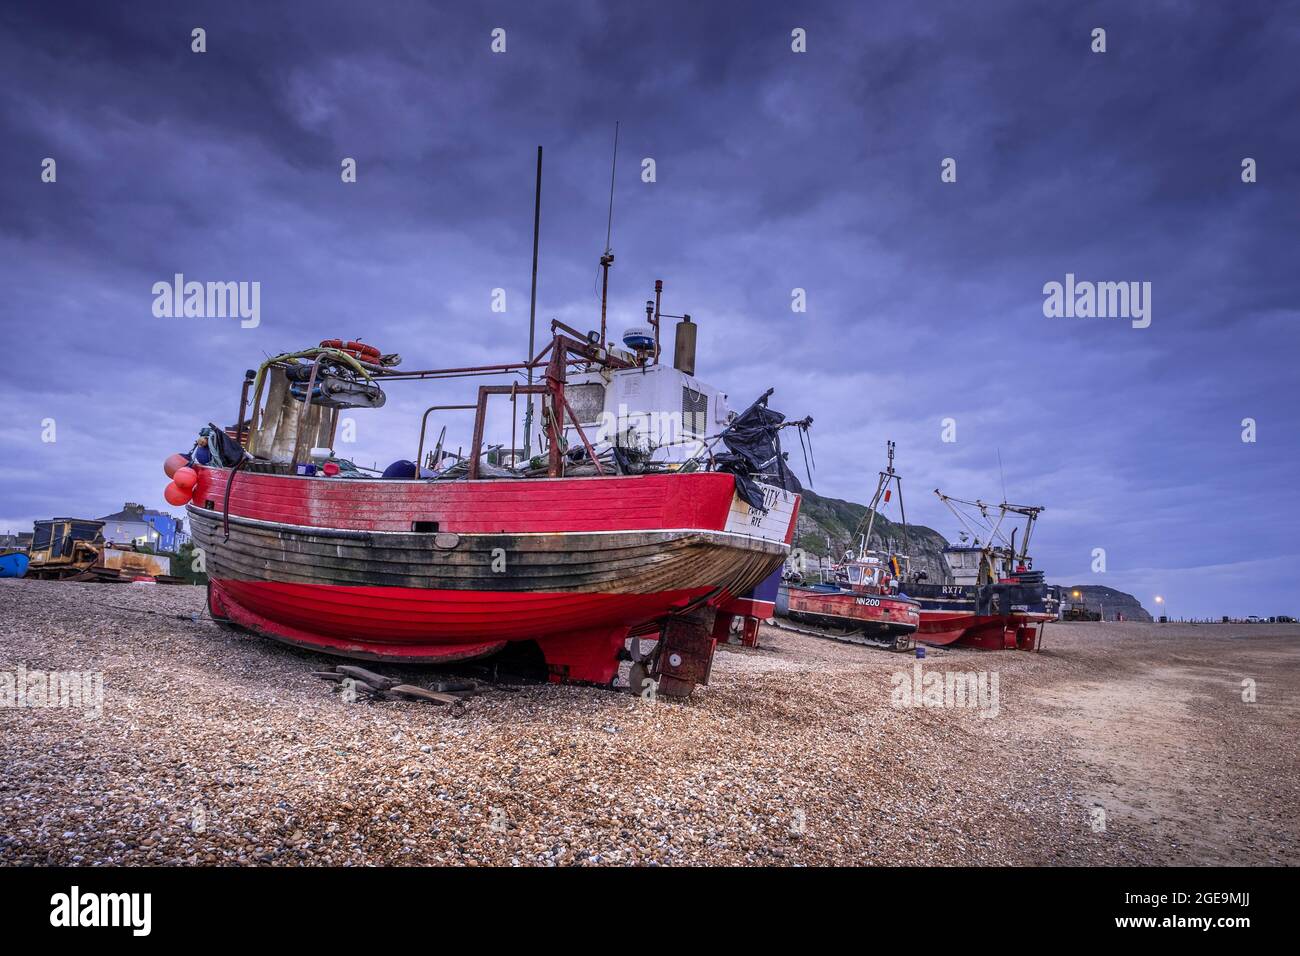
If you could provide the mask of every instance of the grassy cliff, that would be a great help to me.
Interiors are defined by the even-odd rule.
[[[865,505],[820,495],[804,490],[794,545],[810,554],[826,557],[839,557],[851,545],[856,546],[855,534],[869,512]],[[948,546],[947,540],[935,530],[923,526],[908,525],[906,550],[912,557],[914,568],[926,570],[932,580],[943,580],[942,549]],[[868,547],[904,551],[904,533],[902,525],[881,515],[877,515]]]

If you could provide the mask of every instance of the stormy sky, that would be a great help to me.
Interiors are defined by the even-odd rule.
[[[0,530],[29,530],[35,517],[107,515],[129,500],[164,508],[162,458],[189,447],[203,423],[234,421],[242,372],[265,356],[330,337],[364,338],[422,368],[517,360],[526,350],[535,146],[546,147],[538,314],[588,329],[598,322],[597,258],[604,247],[613,125],[621,122],[613,227],[612,328],[637,323],[656,278],[665,279],[665,311],[691,313],[701,325],[699,373],[742,405],[773,384],[775,408],[814,417],[815,491],[866,501],[889,438],[896,440],[910,518],[954,538],[960,527],[931,491],[1043,504],[1035,561],[1056,582],[1106,584],[1135,594],[1149,608],[1160,593],[1174,616],[1296,613],[1297,521],[1300,167],[1300,11],[1295,4],[943,2],[841,3],[64,3],[6,3],[0,15],[0,315],[7,361],[0,385]],[[357,443],[340,450],[364,465],[414,457],[419,412],[433,402],[469,400],[468,383],[395,386],[383,411],[356,413]],[[260,282],[260,325],[244,329],[237,318],[156,318],[152,286],[179,273],[192,280]],[[1083,281],[1151,283],[1149,328],[1122,318],[1047,318],[1042,287],[1069,274]],[[343,158],[357,160],[357,182],[340,181]],[[206,30],[206,53],[191,51],[193,28]],[[468,439],[468,424],[449,420],[453,442]],[[792,289],[806,290],[807,311],[792,311]],[[1257,182],[1242,182],[1243,159],[1254,159]],[[956,182],[941,180],[944,159],[956,160]],[[505,289],[506,312],[491,311],[495,288]],[[1106,52],[1093,52],[1093,29],[1105,29]],[[42,181],[44,159],[56,160],[56,181]],[[806,52],[792,51],[793,30],[805,30]],[[1105,548],[1105,573],[1093,571],[1095,548]]]

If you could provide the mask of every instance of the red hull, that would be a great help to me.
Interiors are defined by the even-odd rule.
[[[239,472],[230,494],[230,514],[290,525],[381,532],[410,532],[414,522],[439,524],[440,530],[461,534],[593,532],[674,529],[723,530],[727,525],[735,501],[733,476],[721,473],[705,473],[596,478],[453,481],[324,479]],[[228,470],[198,467],[199,479],[193,497],[194,506],[222,512]],[[793,536],[793,520],[785,537],[787,545]]]
[[[909,635],[917,630],[920,619],[919,604],[905,598],[854,591],[833,592],[792,586],[788,589],[789,601],[789,615],[792,619],[818,625],[844,628],[877,637],[896,637]]]
[[[954,645],[987,650],[1016,649],[1032,651],[1037,647],[1040,625],[1051,619],[1046,615],[976,615],[970,612],[936,611],[923,610],[916,638],[920,642],[934,646]]]
[[[798,496],[789,495],[765,515],[751,512],[735,495],[732,475],[705,473],[628,477],[457,482],[338,480],[238,473],[230,493],[229,537],[222,511],[227,472],[203,468],[190,513],[195,535],[207,558],[213,614],[259,633],[326,653],[368,659],[421,662],[462,660],[494,653],[510,641],[535,640],[556,676],[607,684],[617,672],[619,653],[629,634],[651,632],[668,616],[702,603],[727,609],[781,565],[797,518]]]
[[[647,619],[679,610],[708,594],[698,589],[650,594],[522,594],[373,587],[347,587],[224,580],[214,584],[214,601],[262,609],[284,627],[299,630],[341,653],[377,653],[403,659],[438,659],[471,646],[498,644],[514,639],[522,628],[537,638],[592,628],[631,627]],[[470,631],[482,640],[465,642]],[[354,638],[360,633],[367,635],[363,643]]]
[[[638,623],[679,610],[703,596],[698,592],[668,592],[650,595],[587,594],[504,594],[497,592],[434,591],[418,589],[335,587],[265,582],[216,581],[210,592],[213,613],[241,626],[295,645],[338,656],[408,663],[446,663],[479,658],[499,651],[523,629],[543,646],[560,645],[578,636],[591,641],[594,661],[567,660],[569,679],[608,682],[618,665],[610,666],[610,656]],[[464,641],[467,627],[484,638],[480,641]]]

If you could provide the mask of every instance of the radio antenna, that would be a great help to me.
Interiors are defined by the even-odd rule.
[[[543,148],[540,144],[537,150],[532,264],[532,274],[530,300],[530,319],[528,353],[529,366],[527,370],[527,382],[530,387],[533,383],[534,370],[532,365],[535,346],[535,321],[540,223],[540,207],[542,176]],[[530,391],[525,416],[524,441],[525,457],[531,459],[531,433],[534,410],[533,396]],[[512,447],[512,456],[517,453]]]
[[[619,122],[616,120],[612,163],[606,243],[600,262],[602,277],[600,330],[600,345],[602,349],[606,347],[607,335],[607,298],[609,269],[614,260],[610,245],[612,232],[612,218],[619,129]]]
[[[619,122],[616,120],[611,171],[611,176],[607,230],[605,249],[607,255],[611,250],[610,246],[612,231],[612,215],[614,200],[614,192],[619,132]]]

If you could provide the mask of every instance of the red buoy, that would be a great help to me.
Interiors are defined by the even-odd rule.
[[[167,502],[174,506],[180,506],[188,503],[191,497],[191,492],[185,490],[179,486],[173,481],[166,488],[164,492],[164,497]]]
[[[187,467],[182,467],[176,471],[173,476],[173,483],[188,494],[191,494],[197,482],[198,476],[194,469]]]
[[[169,478],[173,477],[179,469],[186,466],[189,462],[185,455],[177,453],[168,457],[164,463],[164,469],[165,473]]]

